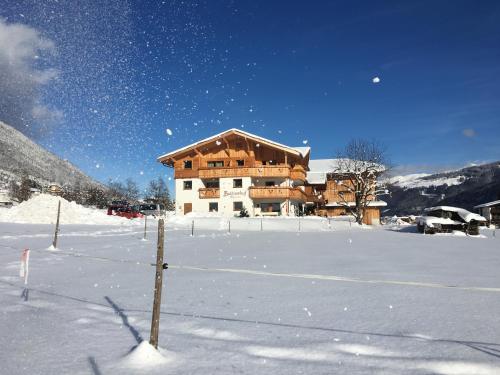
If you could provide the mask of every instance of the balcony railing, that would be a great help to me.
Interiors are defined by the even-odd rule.
[[[307,197],[305,193],[301,189],[289,187],[261,187],[253,186],[249,188],[249,194],[250,198],[255,199],[290,199],[297,200],[305,202]]]
[[[200,188],[199,191],[199,198],[202,199],[219,198],[220,196],[220,189],[218,188]]]
[[[235,177],[258,177],[267,178],[265,177],[274,178],[290,178],[296,180],[305,180],[306,176],[305,170],[301,167],[295,167],[292,169],[287,166],[262,166],[258,167],[224,167],[216,168],[202,167],[198,169],[199,178],[204,179],[212,178]]]

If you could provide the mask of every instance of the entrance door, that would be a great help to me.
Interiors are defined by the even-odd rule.
[[[187,213],[192,212],[192,203],[184,203],[184,214],[189,214]]]

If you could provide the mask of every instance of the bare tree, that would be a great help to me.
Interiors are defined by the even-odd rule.
[[[131,178],[127,178],[125,182],[124,192],[125,194],[126,199],[130,201],[136,201],[139,197],[139,192],[140,194],[139,188],[136,182]]]
[[[170,193],[168,186],[162,178],[158,177],[156,180],[151,180],[148,185],[145,195],[145,200],[157,204],[163,204],[168,212],[176,209],[173,203],[171,198]]]
[[[336,164],[333,168],[333,173],[337,179],[337,184],[346,190],[338,192],[341,200],[340,204],[353,216],[358,224],[362,224],[365,211],[369,204],[369,202],[375,198],[377,185],[377,177],[386,170],[388,161],[387,160],[385,147],[375,141],[370,141],[362,139],[354,139],[349,142],[343,151],[338,153]]]

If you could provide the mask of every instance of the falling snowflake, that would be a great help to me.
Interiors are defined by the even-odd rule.
[[[167,128],[166,131],[166,132],[168,136],[172,136],[173,133],[171,129]]]
[[[376,84],[381,82],[380,78],[377,76],[373,78],[372,81],[372,82]]]
[[[305,145],[308,143],[308,140],[306,139],[301,142]]]

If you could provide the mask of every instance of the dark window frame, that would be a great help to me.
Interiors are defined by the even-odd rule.
[[[233,188],[242,188],[243,186],[243,180],[240,178],[236,178],[238,179],[233,179]],[[237,181],[239,181],[239,184],[237,184]]]
[[[187,181],[183,181],[183,190],[192,190],[192,180],[185,180]]]
[[[207,167],[210,168],[219,168],[224,167],[224,161],[222,160],[218,160],[214,161],[207,161]]]
[[[191,170],[192,168],[192,160],[184,160],[183,165],[184,165],[184,169],[188,169]]]

